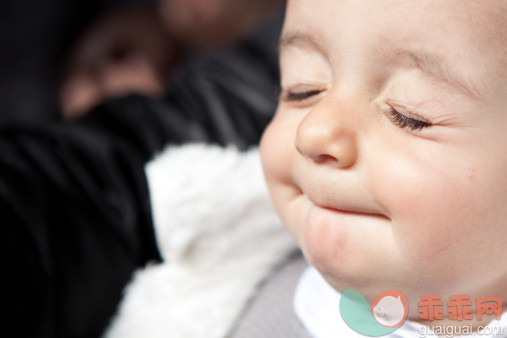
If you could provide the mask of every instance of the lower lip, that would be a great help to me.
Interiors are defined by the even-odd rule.
[[[334,209],[323,207],[313,204],[308,216],[311,223],[325,225],[331,225],[335,226],[338,225],[343,224],[344,220],[353,214],[338,209]]]
[[[362,223],[367,223],[371,225],[371,221],[380,218],[384,217],[380,215],[354,212],[353,212],[319,206],[312,203],[312,207],[311,208],[308,216],[311,221],[310,223],[317,224],[332,226],[344,226],[348,224],[356,226]]]

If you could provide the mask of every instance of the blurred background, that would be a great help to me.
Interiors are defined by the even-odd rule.
[[[278,73],[276,46],[283,18],[283,0],[1,0],[0,8],[0,211],[8,276],[4,297],[9,311],[7,321],[20,330],[21,337],[97,336],[107,325],[121,297],[121,291],[135,269],[152,260],[160,259],[155,240],[144,167],[146,162],[167,145],[193,141],[235,145],[242,150],[256,144],[275,110]]]
[[[151,0],[51,0],[3,0],[0,5],[0,109],[0,121],[12,120],[37,121],[58,118],[58,101],[57,94],[59,70],[65,53],[69,49],[73,39],[79,34],[90,21],[104,11],[128,5],[155,2]]]
[[[249,30],[270,13],[283,0],[72,0],[2,0],[0,12],[0,121],[45,121],[62,117],[73,118],[82,115],[95,104],[110,96],[117,96],[133,90],[150,95],[161,94],[164,81],[174,67],[191,54],[231,44],[248,34]]]

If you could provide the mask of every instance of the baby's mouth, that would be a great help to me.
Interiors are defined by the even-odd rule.
[[[316,206],[325,210],[342,214],[357,215],[366,216],[383,217],[387,217],[381,214],[360,211],[350,210],[346,210],[332,207],[324,206],[319,205],[314,203]]]
[[[316,198],[309,194],[305,193],[304,194],[312,204],[318,208],[332,212],[341,214],[346,215],[355,215],[362,216],[377,217],[385,219],[391,219],[384,214],[370,208],[363,207],[352,203],[343,203],[343,205],[339,205],[334,203],[325,203],[322,198]]]

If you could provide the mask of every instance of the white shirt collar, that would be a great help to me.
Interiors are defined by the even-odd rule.
[[[297,286],[293,302],[294,309],[296,314],[307,330],[314,338],[335,338],[337,337],[364,338],[365,336],[351,329],[342,319],[339,306],[341,294],[332,288],[313,267],[308,267],[302,275]],[[429,337],[437,337],[434,333],[425,326],[407,319],[399,329],[383,337],[398,338]],[[465,336],[466,338],[475,337],[505,337],[507,334],[507,316],[504,311],[500,320],[494,320],[487,326],[482,335],[476,334]],[[495,335],[486,335],[487,332],[505,333],[503,335],[499,334]]]

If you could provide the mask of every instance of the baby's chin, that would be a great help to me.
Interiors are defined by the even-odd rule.
[[[393,255],[387,253],[381,257],[377,252],[386,250],[379,249],[379,244],[369,242],[367,238],[362,240],[361,230],[353,231],[351,224],[337,224],[336,219],[328,219],[326,214],[310,215],[302,225],[303,229],[300,233],[299,243],[308,262],[318,270],[331,285],[337,289],[365,287],[388,279],[385,272],[390,272],[391,266],[389,259]],[[359,224],[359,228],[366,224]]]
[[[401,285],[393,286],[389,279],[381,279],[382,276],[377,276],[374,278],[349,277],[348,274],[346,279],[338,277],[343,277],[343,274],[339,276],[333,273],[329,274],[329,270],[322,271],[317,268],[321,275],[332,288],[341,294],[347,289],[351,289],[358,292],[365,297],[368,304],[373,304],[374,300],[382,293],[388,290],[396,290],[402,292],[407,297],[409,305],[409,310],[408,317],[415,320],[418,316],[418,306],[419,296],[409,292],[402,291],[406,289]]]
[[[335,290],[341,293],[346,289],[352,289],[361,293],[368,299],[372,301],[381,292],[385,290],[385,285],[389,284],[388,278],[378,273],[376,267],[368,261],[362,262],[354,253],[338,252],[335,247],[333,248],[325,244],[306,239],[306,241],[301,245],[303,253],[306,259],[322,276]],[[387,289],[393,289],[392,286]]]
[[[346,257],[337,257],[335,261],[331,260],[332,254],[326,256],[321,252],[334,252],[329,247],[327,251],[322,245],[317,248],[303,247],[303,252],[307,260],[312,266],[316,268],[329,285],[338,292],[342,294],[347,289],[351,289],[358,292],[363,295],[369,304],[372,304],[377,297],[386,290],[397,290],[404,294],[408,299],[409,307],[408,318],[413,319],[417,319],[419,315],[418,310],[418,303],[422,295],[437,294],[441,294],[437,289],[430,290],[426,289],[426,283],[421,289],[421,279],[406,269],[402,267],[394,265],[391,267],[385,265],[380,267],[378,263],[372,261],[368,262],[352,259],[353,255]],[[442,294],[447,291],[442,289]],[[314,255],[317,249],[318,254]]]
[[[395,289],[403,293],[408,297],[414,294],[413,300],[420,296],[420,292],[415,292],[418,278],[413,268],[407,268],[395,247],[390,228],[391,224],[384,219],[358,215],[337,215],[317,209],[305,199],[301,199],[297,209],[285,214],[284,222],[287,228],[297,240],[307,261],[316,268],[328,283],[336,290],[341,293],[346,289],[352,289],[361,293],[370,303],[383,291]]]
[[[314,230],[306,233],[300,242],[303,253],[309,264],[316,268],[327,282],[337,291],[341,293],[346,289],[352,289],[359,292],[371,303],[383,291],[395,289],[405,294],[413,291],[411,284],[412,279],[410,275],[404,275],[408,270],[386,259],[373,259],[375,250],[371,251],[369,247],[358,245],[351,245],[352,241],[348,241],[346,237],[334,240],[326,231],[319,232]]]

